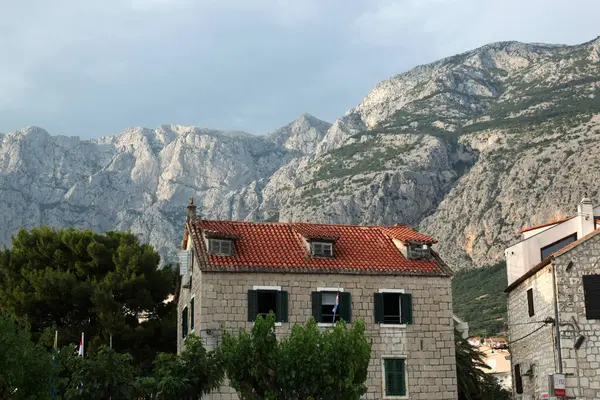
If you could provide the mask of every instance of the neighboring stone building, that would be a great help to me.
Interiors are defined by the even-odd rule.
[[[435,241],[404,226],[387,227],[313,224],[305,223],[267,223],[199,220],[195,216],[194,204],[188,206],[188,218],[184,233],[181,261],[181,283],[177,293],[179,315],[178,352],[183,348],[185,337],[192,332],[202,337],[208,349],[217,347],[224,330],[250,329],[256,316],[274,310],[279,321],[276,330],[278,336],[289,334],[294,323],[305,324],[312,315],[322,327],[331,326],[333,306],[336,294],[340,293],[339,316],[349,323],[364,318],[368,335],[373,341],[372,356],[369,368],[366,399],[457,399],[454,332],[451,291],[451,271],[431,248]],[[219,392],[211,395],[212,399],[238,399],[234,390],[226,384]]]
[[[590,199],[584,198],[578,206],[577,216],[523,230],[523,240],[505,251],[507,263],[509,344],[513,374],[513,392],[517,399],[539,399],[542,393],[550,391],[549,375],[562,372],[566,377],[566,396],[573,399],[600,399],[600,264],[600,225],[596,216],[600,213],[600,207],[594,208]],[[558,320],[559,338],[557,342],[554,320]]]

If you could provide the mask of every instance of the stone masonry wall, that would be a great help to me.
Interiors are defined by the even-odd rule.
[[[566,377],[567,395],[580,399],[600,399],[600,320],[587,320],[586,315],[582,275],[600,275],[600,235],[596,235],[565,253],[555,259],[554,264],[556,268],[561,329],[561,342],[564,370]],[[583,335],[586,339],[578,350],[574,350],[574,344],[579,335]],[[573,266],[567,272],[566,267],[572,260]]]
[[[369,390],[366,399],[384,399],[384,383],[382,375],[382,356],[406,357],[407,385],[407,398],[418,400],[453,399],[457,398],[451,291],[451,282],[449,278],[326,274],[226,273],[204,272],[194,271],[192,278],[192,290],[182,289],[179,304],[179,312],[189,301],[191,293],[195,293],[196,315],[196,331],[205,341],[206,347],[213,348],[218,345],[223,329],[236,332],[239,328],[250,329],[253,323],[247,321],[247,292],[255,285],[280,286],[289,293],[289,323],[284,323],[276,328],[278,335],[287,335],[295,323],[304,324],[311,315],[311,292],[320,287],[341,287],[352,295],[352,320],[365,319],[368,336],[373,339],[373,348],[367,383]],[[386,327],[374,323],[374,293],[383,288],[388,289],[403,289],[412,295],[413,311],[413,324],[402,327]],[[237,399],[236,393],[226,384],[218,393],[214,393],[211,398],[224,400]],[[181,338],[178,343],[178,350],[182,345]]]
[[[513,372],[516,364],[521,364],[521,373],[525,374],[532,364],[534,376],[522,376],[523,388],[523,394],[516,394],[516,381],[513,374],[513,391],[516,400],[528,400],[539,399],[541,392],[548,392],[548,374],[555,371],[555,357],[553,341],[553,325],[547,325],[537,331],[537,329],[544,325],[542,321],[548,317],[554,317],[552,282],[552,266],[549,265],[528,279],[511,292],[508,299],[509,344],[511,356],[511,365]],[[534,310],[535,314],[529,318],[527,295],[527,289],[533,289]]]
[[[600,235],[597,235],[557,256],[553,262],[521,284],[509,294],[508,316],[510,329],[509,341],[513,341],[531,332],[541,324],[527,322],[540,321],[549,316],[554,317],[554,309],[552,295],[552,268],[556,268],[558,293],[558,302],[563,366],[566,377],[566,396],[578,400],[600,399],[600,320],[586,320],[586,314],[582,275],[600,274]],[[534,378],[523,377],[524,393],[516,399],[539,399],[540,393],[548,390],[548,375],[558,371],[554,341],[554,325],[547,325],[535,334],[510,345],[513,370],[516,363],[534,362],[536,365]],[[534,287],[534,299],[536,315],[530,318],[527,311],[527,302],[526,289]],[[587,337],[578,351],[574,349],[574,343],[580,334]],[[573,265],[568,272],[566,267],[572,260]]]

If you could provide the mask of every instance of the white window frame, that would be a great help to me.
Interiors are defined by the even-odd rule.
[[[409,399],[409,393],[408,370],[407,366],[408,362],[408,357],[403,354],[399,355],[381,355],[381,367],[382,375],[381,373],[382,381],[382,399],[390,400],[401,399]],[[385,359],[404,359],[404,372],[405,378],[406,394],[403,396],[390,396],[386,395],[386,382]],[[395,293],[394,291],[390,293]]]
[[[330,242],[313,240],[310,243],[311,256],[315,257],[330,258],[334,257],[334,244]],[[331,255],[319,254],[315,254],[313,250],[313,245],[316,245],[329,246],[331,251]]]
[[[277,291],[282,291],[282,286],[275,285],[271,286],[267,285],[253,285],[252,290]],[[275,322],[275,326],[278,327],[282,326],[282,322]],[[253,326],[255,322],[253,320],[252,324]]]
[[[379,323],[380,328],[405,329],[407,326],[407,324],[389,324]],[[406,293],[405,289],[391,289],[383,288],[378,290],[378,293],[389,293],[400,294],[404,294]],[[395,398],[399,398],[396,396],[392,397]],[[400,308],[400,313],[401,311],[401,306]],[[399,357],[397,358],[401,358],[403,357]]]
[[[338,287],[317,287],[317,292],[344,292],[344,288]],[[319,327],[333,327],[335,323],[326,323],[320,322],[316,324]]]
[[[208,237],[207,242],[208,240],[207,247],[209,254],[216,255],[225,256],[229,256],[233,255],[234,247],[233,241],[232,239],[222,238],[209,238]],[[216,241],[220,243],[224,242],[228,242],[230,247],[230,252],[228,253],[216,252],[212,252],[211,249],[211,241]],[[219,249],[221,249],[223,245],[219,244]]]

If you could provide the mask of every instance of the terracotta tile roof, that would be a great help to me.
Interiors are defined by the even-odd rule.
[[[573,216],[565,218],[556,220],[556,221],[549,222],[534,226],[526,228],[521,231],[521,233],[524,233],[533,230],[549,226],[568,221],[569,220],[575,217]]]
[[[432,238],[413,231],[407,227],[394,227],[335,225],[300,223],[268,223],[229,221],[194,220],[188,223],[188,229],[194,242],[195,251],[199,256],[200,268],[206,270],[237,271],[338,273],[350,273],[412,275],[451,276],[451,271],[435,253],[432,259],[410,260],[405,258],[393,242],[392,237],[404,241],[435,242]],[[206,245],[202,235],[207,232],[215,236],[235,238],[234,252],[233,256],[221,256],[207,253]],[[306,237],[311,238],[329,238],[335,241],[334,250],[335,258],[315,258],[311,256],[305,241]]]

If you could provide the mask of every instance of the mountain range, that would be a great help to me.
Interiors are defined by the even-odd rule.
[[[53,136],[39,127],[30,127],[0,136],[0,242],[10,246],[10,235],[21,229],[39,225],[72,226],[97,230],[130,230],[157,248],[166,263],[176,261],[177,247],[181,240],[188,198],[194,197],[202,218],[366,224],[408,223],[438,239],[437,249],[454,270],[495,264],[503,258],[503,249],[517,238],[523,227],[572,214],[583,193],[597,200],[600,156],[594,147],[600,143],[600,38],[575,46],[507,42],[495,43],[414,69],[381,81],[359,105],[331,124],[307,114],[270,134],[258,135],[167,124],[154,129],[130,128],[117,135],[88,140],[75,137]]]

